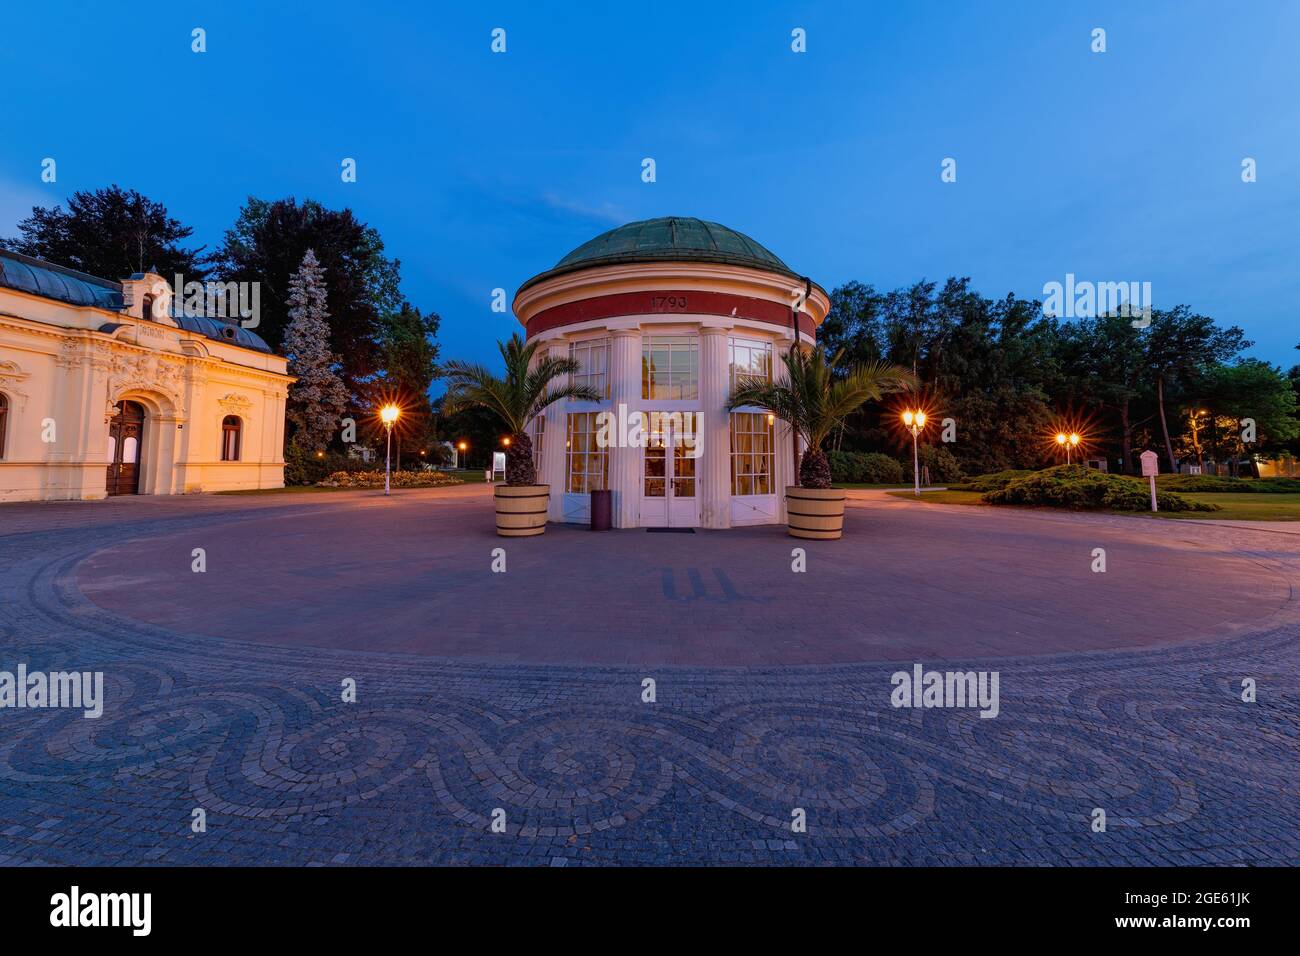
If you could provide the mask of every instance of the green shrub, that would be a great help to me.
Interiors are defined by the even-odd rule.
[[[903,470],[899,462],[890,456],[879,453],[869,453],[832,451],[827,453],[832,473],[832,482],[840,483],[901,484],[903,480]]]
[[[1157,477],[1157,487],[1168,491],[1188,493],[1300,493],[1300,479],[1283,477],[1259,479],[1209,475],[1165,474]]]
[[[1144,511],[1150,508],[1149,487],[1142,482],[1125,476],[1109,474],[1074,465],[1051,468],[1015,479],[1002,488],[985,493],[982,500],[991,504],[1033,505],[1081,510]],[[1176,493],[1157,491],[1158,508],[1165,511],[1218,511],[1218,506],[1191,501]]]
[[[326,452],[323,457],[318,457],[316,453],[291,445],[285,449],[285,485],[290,486],[315,485],[334,472],[351,472],[372,469],[375,465],[332,451]]]
[[[988,492],[1004,488],[1012,481],[1034,473],[1033,471],[1028,469],[1020,470],[1012,469],[981,475],[963,482],[949,485],[949,490],[954,490]]]
[[[929,479],[931,484],[947,484],[961,482],[965,477],[958,459],[945,446],[921,445],[918,450],[921,467],[929,467]],[[909,457],[904,464],[904,477],[907,482],[913,482],[912,463]]]

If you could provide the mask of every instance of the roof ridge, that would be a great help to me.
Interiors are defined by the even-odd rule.
[[[104,278],[80,271],[67,266],[19,253],[8,249],[0,248],[0,257],[10,258],[27,265],[33,266],[52,271],[107,288],[113,291],[122,291],[122,286],[120,282]]]

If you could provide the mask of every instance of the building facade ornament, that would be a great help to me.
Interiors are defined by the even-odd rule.
[[[104,498],[107,494],[175,494],[283,486],[284,397],[291,382],[285,358],[273,354],[260,338],[244,329],[232,340],[204,321],[168,321],[170,290],[151,272],[114,283],[0,249],[0,262],[14,265],[0,270],[0,391],[7,405],[5,426],[0,435],[0,501]],[[42,442],[42,420],[58,422],[58,443],[54,450]]]

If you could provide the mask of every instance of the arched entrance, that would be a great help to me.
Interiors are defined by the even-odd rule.
[[[108,496],[139,493],[141,456],[145,416],[144,408],[136,402],[123,400],[116,404],[115,413],[109,422],[108,441],[108,461],[106,491]]]

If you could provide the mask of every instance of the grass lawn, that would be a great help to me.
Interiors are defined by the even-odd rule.
[[[898,489],[908,487],[900,483],[845,483],[838,482],[834,483],[834,488],[851,489],[871,489],[875,490],[884,489]]]
[[[1213,512],[1185,512],[1173,513],[1159,512],[1150,516],[1158,518],[1281,521],[1300,521],[1300,494],[1290,493],[1201,493],[1184,495],[1191,500],[1218,505],[1221,510]]]
[[[987,506],[982,500],[982,492],[974,491],[926,491],[922,490],[921,500],[931,503],[973,505]],[[892,496],[915,500],[916,497],[913,490],[891,491]]]
[[[1188,499],[1217,505],[1222,510],[1210,512],[1159,512],[1153,515],[1148,512],[1114,512],[1124,514],[1171,519],[1249,520],[1272,521],[1300,521],[1300,494],[1288,493],[1203,493],[1199,494],[1184,494]],[[966,491],[935,491],[922,493],[921,500],[928,503],[989,506],[984,503],[980,492]],[[915,497],[911,491],[891,491],[891,495],[907,499]]]

